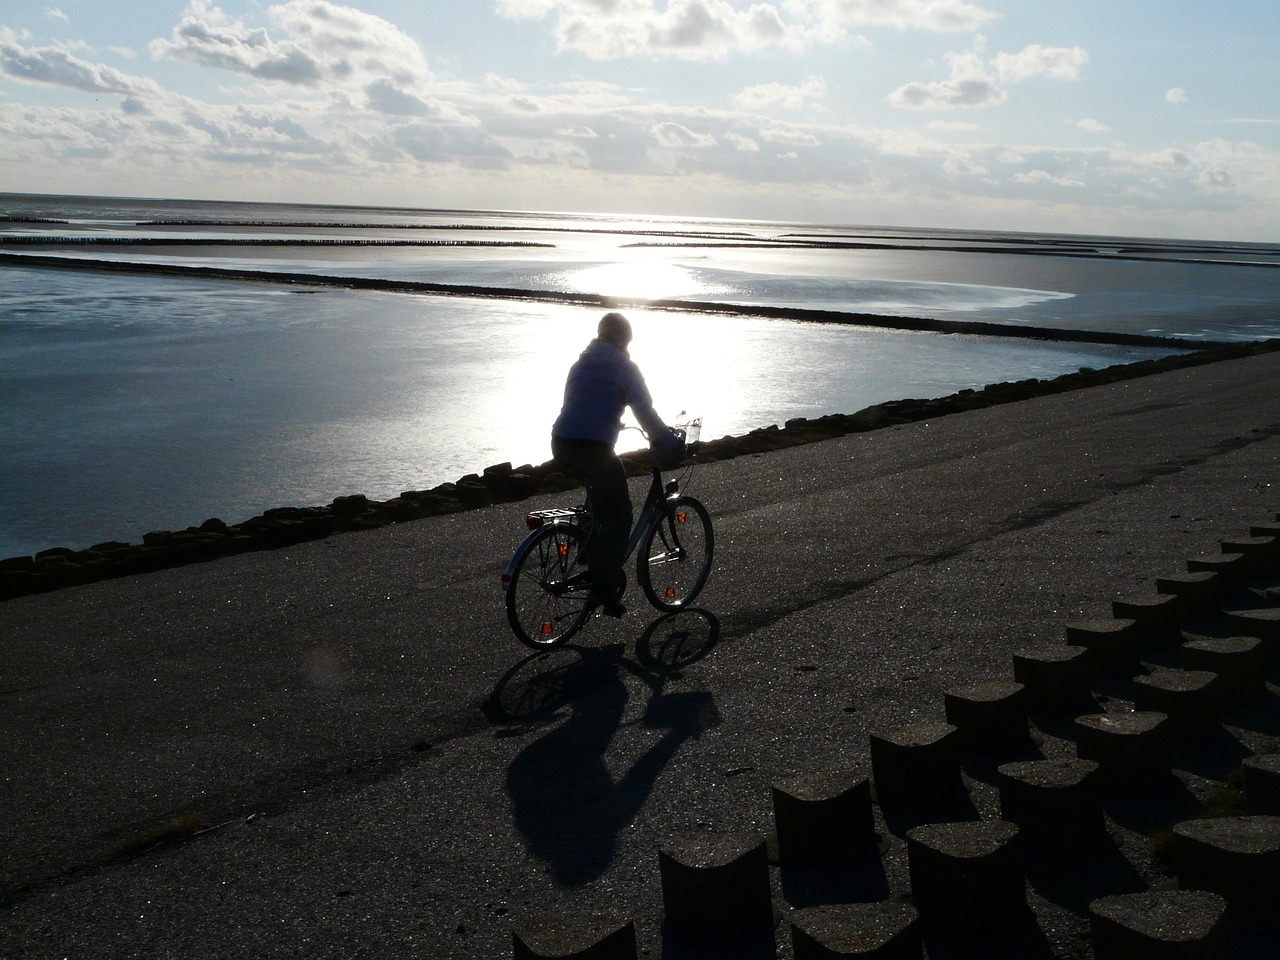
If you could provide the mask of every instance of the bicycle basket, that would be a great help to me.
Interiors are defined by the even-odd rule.
[[[699,441],[702,422],[702,417],[690,417],[682,412],[673,425],[674,430],[683,432],[686,444],[692,444]]]

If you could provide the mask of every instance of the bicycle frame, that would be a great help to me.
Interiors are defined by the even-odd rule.
[[[529,532],[513,554],[502,577],[508,619],[518,639],[534,649],[547,649],[564,642],[578,631],[598,607],[587,598],[593,584],[590,565],[591,551],[598,528],[589,493],[585,505],[537,510],[525,514]],[[651,605],[667,613],[681,609],[699,594],[710,570],[715,542],[710,517],[704,505],[680,491],[694,464],[690,461],[677,468],[677,476],[663,482],[661,461],[656,458],[648,465],[651,478],[646,495],[625,543],[622,560],[624,565],[642,549],[645,554],[635,561],[637,582]]]
[[[655,461],[651,466],[651,479],[648,492],[638,517],[629,535],[623,558],[624,564],[631,558],[640,542],[649,529],[661,519],[663,503],[679,495],[679,480],[672,479],[664,484],[659,466]],[[588,496],[587,504],[579,508],[557,508],[532,512],[526,516],[526,523],[533,536],[539,528],[548,524],[576,522],[581,526],[585,534],[583,548],[588,548],[595,531],[594,513]],[[515,558],[520,554],[517,548],[504,576],[504,582],[514,573]]]

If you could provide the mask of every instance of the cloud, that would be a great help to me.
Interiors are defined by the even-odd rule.
[[[661,147],[670,148],[692,148],[699,149],[715,146],[717,142],[713,136],[696,133],[684,125],[669,121],[664,121],[653,126],[650,131]]]
[[[1105,124],[1093,118],[1083,118],[1071,122],[1074,126],[1082,131],[1089,133],[1100,134],[1109,132],[1111,128]]]
[[[432,111],[423,99],[395,88],[388,80],[381,79],[366,85],[365,90],[369,106],[376,111],[387,114],[409,116],[426,116]]]
[[[1198,182],[1201,188],[1208,192],[1230,192],[1235,190],[1237,184],[1235,179],[1228,171],[1216,168],[1203,170],[1198,177]]]
[[[143,97],[158,94],[161,88],[150,78],[129,75],[108,66],[83,60],[71,53],[63,46],[58,44],[35,48],[22,47],[12,30],[0,26],[0,73],[21,81],[51,85],[93,93],[107,93]]]
[[[788,85],[777,83],[760,84],[746,88],[734,97],[734,105],[741,110],[757,112],[766,112],[773,109],[800,110],[804,108],[808,101],[818,99],[825,95],[827,88],[825,82],[821,78],[811,75],[803,83],[796,85]]]
[[[1033,44],[1014,54],[998,53],[993,62],[995,70],[1002,80],[1018,81],[1037,76],[1045,75],[1060,79],[1076,80],[1080,71],[1089,60],[1088,52],[1080,47],[1044,47],[1038,44]]]
[[[419,45],[393,25],[376,16],[324,0],[293,0],[267,8],[268,17],[291,39],[274,39],[265,28],[248,26],[230,18],[209,0],[191,0],[169,38],[153,40],[148,48],[154,58],[178,60],[290,85],[312,86],[324,83],[360,87],[383,79],[401,90],[427,83],[432,77]]]
[[[998,18],[998,14],[963,0],[815,0],[810,0],[805,6],[816,9],[820,16],[830,22],[855,26],[886,26],[901,29],[916,29],[934,32],[971,32],[979,29],[989,21]]]
[[[949,54],[947,58],[951,65],[951,78],[945,81],[908,83],[889,94],[888,100],[894,106],[907,109],[947,108],[973,108],[1001,104],[1007,100],[1007,94],[988,73],[985,65],[976,53]]]
[[[735,147],[739,152],[746,153],[758,153],[760,149],[758,142],[753,139],[733,132],[725,133],[724,139]]]
[[[1063,176],[1055,176],[1041,169],[1036,169],[1028,172],[1015,174],[1013,179],[1019,183],[1031,185],[1048,184],[1062,187],[1075,188],[1085,187],[1084,182],[1076,178]]]
[[[56,7],[49,7],[44,11],[48,19],[70,24],[70,18],[60,9]]]
[[[1165,95],[1165,99],[1168,103],[1177,105],[1186,103],[1188,100],[1188,95],[1185,88],[1175,87],[1168,90]]]
[[[726,0],[669,0],[660,8],[655,0],[498,0],[497,13],[513,20],[541,20],[554,15],[554,33],[559,51],[572,51],[600,61],[629,56],[661,56],[692,60],[719,60],[736,51],[755,51],[789,43],[790,31],[776,5],[757,2],[744,11]]]
[[[820,139],[812,133],[792,128],[777,127],[759,131],[763,140],[769,142],[808,147],[816,147],[821,145]]]
[[[950,157],[943,163],[943,168],[946,173],[959,176],[977,176],[989,173],[988,169],[980,164],[963,157]]]
[[[727,0],[497,0],[497,14],[510,19],[540,21],[553,17],[557,48],[600,60],[637,56],[669,57],[691,60],[721,60],[733,54],[783,48],[797,53],[814,45],[847,42],[849,28],[879,26],[940,32],[973,31],[998,15],[965,0],[784,0],[744,4]]]
[[[980,36],[977,51],[947,54],[947,60],[951,68],[951,77],[946,81],[911,82],[889,93],[888,101],[894,106],[907,109],[934,109],[971,108],[998,105],[1007,101],[1008,94],[997,81],[1015,82],[1042,75],[1063,79],[1076,79],[1082,66],[1088,62],[1088,53],[1081,48],[1051,48],[1033,44],[1015,54],[998,53],[988,65],[979,52],[985,44]]]

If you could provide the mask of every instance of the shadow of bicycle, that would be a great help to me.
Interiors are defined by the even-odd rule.
[[[676,677],[685,668],[705,658],[720,641],[720,622],[714,614],[702,609],[690,609],[665,615],[653,621],[637,641],[634,661],[628,660],[624,644],[593,647],[570,644],[544,652],[536,652],[517,663],[500,679],[484,705],[484,712],[492,723],[507,725],[544,721],[554,718],[576,695],[609,678],[621,668],[637,676]]]
[[[684,743],[720,722],[712,693],[692,688],[673,692],[663,689],[682,669],[706,656],[719,638],[718,620],[707,611],[691,610],[658,618],[638,641],[633,659],[622,643],[600,648],[569,646],[528,657],[502,677],[484,708],[491,721],[504,727],[498,736],[519,736],[546,729],[522,749],[507,769],[506,783],[516,823],[531,854],[545,862],[558,884],[578,887],[599,878],[614,860],[620,834],[635,820],[663,770]],[[638,719],[627,720],[628,705],[637,679],[648,698]],[[661,736],[617,737],[625,726],[662,731]]]

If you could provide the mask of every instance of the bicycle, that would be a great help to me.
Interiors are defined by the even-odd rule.
[[[518,640],[534,649],[545,650],[563,644],[586,624],[594,610],[589,601],[591,583],[586,561],[595,525],[590,499],[582,506],[533,511],[525,517],[530,532],[516,549],[502,577],[508,621]],[[649,603],[665,613],[684,609],[699,595],[709,575],[714,551],[714,534],[709,514],[703,503],[679,490],[693,470],[693,459],[686,461],[681,477],[663,483],[661,466],[656,454],[650,465],[652,483],[627,542],[623,564],[638,550],[635,575]],[[676,423],[688,450],[699,438],[701,419]]]

